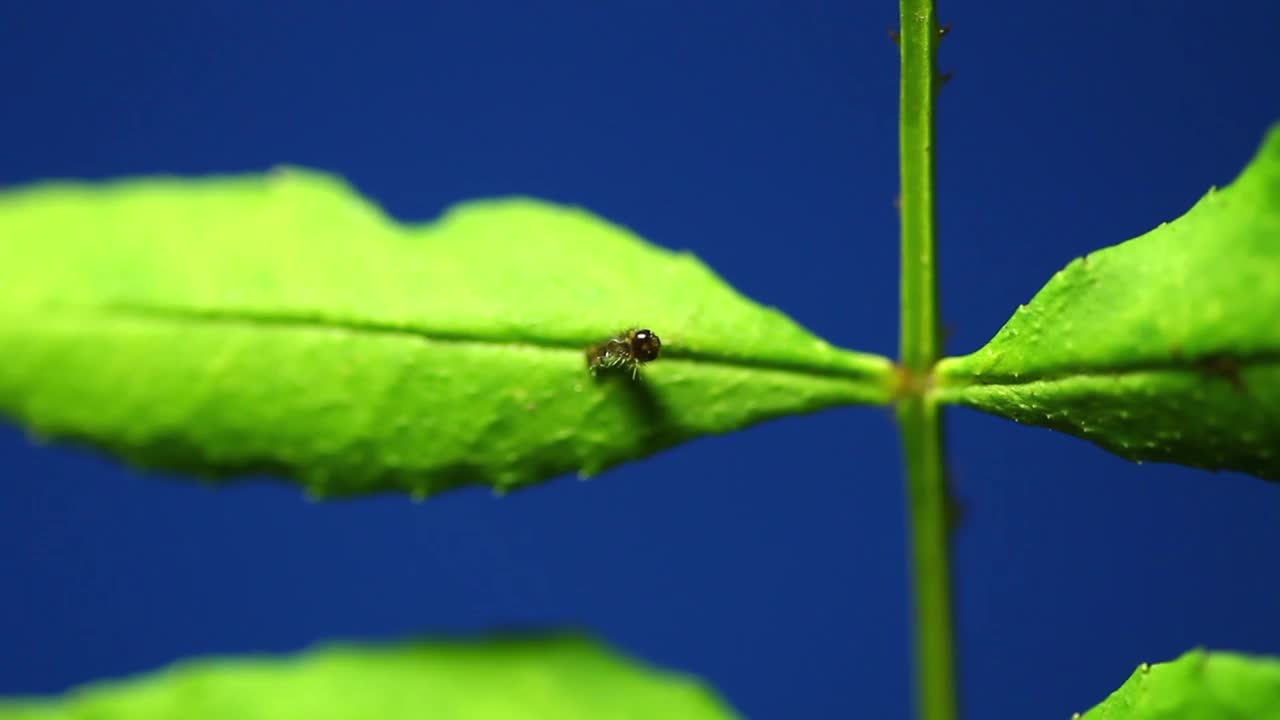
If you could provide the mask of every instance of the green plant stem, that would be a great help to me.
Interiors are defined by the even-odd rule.
[[[922,720],[954,720],[957,715],[957,694],[950,586],[948,502],[942,424],[938,405],[926,395],[928,377],[939,355],[938,300],[935,256],[934,155],[934,102],[937,86],[935,55],[938,32],[934,0],[901,0],[901,59],[900,138],[902,242],[901,302],[902,306],[901,358],[904,381],[898,415],[907,465],[914,603],[917,710]]]
[[[902,62],[900,109],[900,137],[902,249],[902,326],[901,343],[902,363],[913,375],[927,373],[938,357],[938,307],[935,253],[934,156],[934,107],[936,76],[935,61],[937,26],[933,0],[901,0],[901,25],[900,42]]]
[[[940,408],[934,400],[915,397],[900,402],[898,413],[908,471],[908,503],[910,516],[912,581],[914,590],[915,647],[917,710],[922,720],[954,720],[957,715],[955,656],[953,636],[948,537],[949,525]]]

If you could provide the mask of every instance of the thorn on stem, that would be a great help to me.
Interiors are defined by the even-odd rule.
[[[937,32],[937,40],[940,41],[946,37],[951,32],[953,25],[950,21],[938,27]]]
[[[946,512],[948,528],[951,532],[955,532],[961,529],[965,524],[969,516],[968,504],[953,494],[947,494]]]
[[[901,37],[899,31],[892,27],[887,28],[889,38],[893,41],[894,44],[900,46]]]
[[[952,81],[955,74],[951,71],[937,73],[935,80],[934,90],[935,96],[947,85]]]

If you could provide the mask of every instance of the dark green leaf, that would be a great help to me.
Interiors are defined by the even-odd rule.
[[[1084,720],[1213,720],[1217,719],[1264,720],[1280,720],[1280,661],[1268,658],[1257,658],[1227,653],[1211,653],[1196,649],[1171,662],[1140,666],[1122,686],[1104,701],[1083,715]]]
[[[81,718],[100,720],[519,720],[639,720],[643,718],[677,718],[693,720],[725,720],[736,715],[697,679],[641,666],[580,637],[504,638],[478,643],[438,642],[392,647],[333,646],[291,657],[229,658],[186,661],[164,670],[128,680],[94,683],[57,698],[18,698],[0,701],[0,720],[53,720]]]
[[[834,349],[777,311],[741,297],[694,257],[656,247],[583,211],[520,198],[458,206],[433,225],[399,225],[333,177],[295,169],[263,176],[133,180],[104,184],[52,183],[0,193],[0,411],[43,435],[86,441],[148,466],[219,476],[263,471],[296,478],[318,495],[346,495],[399,488],[423,496],[460,483],[486,483],[505,489],[575,470],[586,475],[697,436],[726,432],[769,418],[843,404],[889,402],[894,375],[888,359]],[[584,349],[629,326],[649,327],[662,338],[665,352],[633,381],[626,370],[593,379],[586,369]]]
[[[1174,462],[1213,469],[1239,470],[1273,480],[1280,479],[1280,130],[1276,128],[1245,172],[1227,188],[1209,193],[1184,216],[1131,241],[1077,259],[1060,272],[981,350],[966,357],[942,361],[937,369],[937,395],[942,401],[964,404],[1027,423],[1047,426],[1082,436],[1130,459]]]

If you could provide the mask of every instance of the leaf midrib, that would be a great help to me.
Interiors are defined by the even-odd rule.
[[[571,353],[581,356],[589,345],[598,339],[581,342],[530,335],[499,338],[473,334],[405,326],[366,320],[308,317],[300,314],[267,312],[241,309],[229,310],[154,306],[122,303],[96,304],[53,303],[42,306],[45,310],[134,319],[214,325],[258,326],[263,328],[333,330],[362,335],[410,338],[432,342],[489,347],[519,347]],[[684,360],[703,365],[780,372],[815,378],[852,380],[884,391],[887,403],[892,376],[892,363],[885,358],[886,372],[880,377],[874,371],[848,367],[823,366],[761,358],[746,358],[668,347],[663,350],[663,358]]]
[[[999,387],[1014,387],[1039,383],[1048,383],[1079,379],[1099,378],[1163,372],[1186,372],[1205,377],[1221,377],[1225,374],[1274,365],[1280,366],[1280,350],[1267,350],[1253,353],[1212,353],[1196,358],[1153,360],[1106,367],[1085,366],[1041,373],[1021,374],[1016,377],[1006,374],[991,376],[976,375],[967,377],[942,375],[937,378],[936,390],[960,390],[972,388]],[[1214,363],[1229,362],[1235,366],[1229,371],[1210,365]]]

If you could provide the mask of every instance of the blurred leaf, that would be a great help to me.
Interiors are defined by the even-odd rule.
[[[550,638],[500,638],[477,643],[436,642],[390,647],[333,646],[283,658],[220,658],[185,661],[163,670],[132,679],[99,682],[73,690],[59,698],[18,698],[0,701],[0,720],[53,720],[57,718],[218,720],[420,720],[574,720],[673,718],[722,720],[736,715],[697,679],[637,665],[581,637]]]
[[[966,357],[944,360],[937,369],[938,398],[1081,436],[1130,459],[1174,462],[1207,468],[1245,471],[1270,480],[1280,479],[1280,126],[1276,127],[1246,171],[1226,189],[1211,192],[1182,217],[1133,240],[1077,259],[1056,275],[984,348]]]
[[[422,496],[465,482],[508,488],[574,470],[587,474],[703,434],[726,432],[773,417],[843,404],[889,402],[892,368],[885,358],[833,349],[782,314],[741,297],[694,257],[661,249],[582,210],[525,199],[473,202],[454,208],[435,224],[407,226],[394,222],[334,177],[290,168],[264,175],[189,180],[162,178],[95,184],[55,182],[0,193],[0,411],[43,435],[89,442],[146,466],[217,476],[265,471],[298,479],[317,495],[346,495],[401,488]],[[584,349],[629,326],[651,327],[665,343],[662,357],[644,367],[639,382],[618,371],[596,380],[586,371]]]
[[[1171,662],[1140,666],[1122,686],[1105,700],[1082,716],[1086,720],[1210,720],[1220,718],[1236,718],[1252,720],[1280,720],[1280,660],[1194,650]]]

